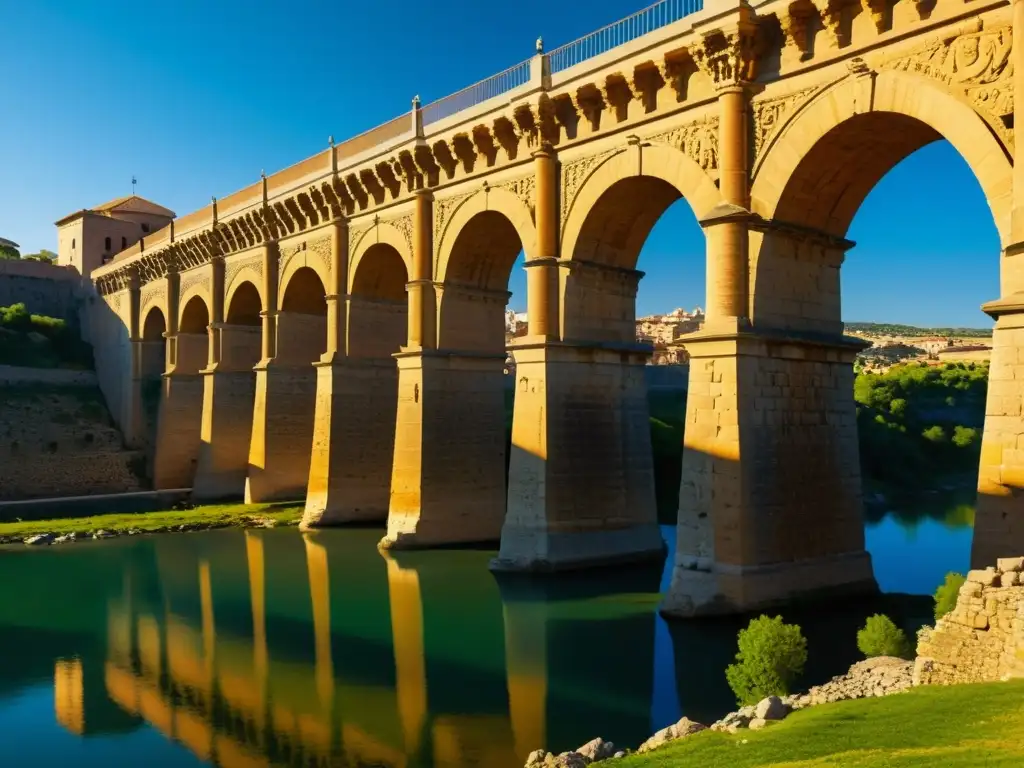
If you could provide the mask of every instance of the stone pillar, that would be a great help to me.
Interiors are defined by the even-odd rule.
[[[168,302],[167,367],[163,377],[163,389],[159,411],[153,469],[153,484],[156,489],[189,488],[192,484],[199,451],[203,394],[203,381],[199,371],[205,366],[207,354],[207,334],[178,332],[179,308],[179,274],[171,273],[166,276]]]
[[[127,402],[125,409],[127,418],[122,421],[122,432],[127,447],[135,449],[143,448],[146,442],[145,435],[146,418],[143,399],[145,363],[145,349],[141,331],[141,287],[138,273],[133,271],[130,275],[129,292],[129,322],[128,326],[130,349],[130,378]]]
[[[578,567],[663,556],[664,544],[657,524],[648,407],[644,368],[649,350],[632,342],[632,321],[628,336],[614,341],[558,341],[556,284],[558,207],[556,188],[557,167],[549,149],[534,154],[537,183],[538,253],[527,263],[529,334],[511,344],[516,365],[514,409],[507,504],[499,555],[491,567],[498,570],[547,570]],[[563,259],[566,285],[577,291],[596,291],[609,300],[604,307],[624,302],[631,317],[640,272]]]
[[[996,321],[993,336],[993,344],[979,472],[978,493],[972,552],[972,567],[978,569],[991,565],[998,557],[1013,557],[1024,553],[1024,439],[1024,414],[1021,407],[1024,402],[1024,163],[1013,163],[1013,200],[1011,224],[1011,243],[1005,247],[1000,262],[1000,298],[982,307]],[[1024,121],[1024,0],[1013,0],[1014,115],[1021,114]]]
[[[204,388],[200,450],[192,497],[198,501],[207,501],[243,498],[248,470],[254,406],[256,379],[253,369],[260,357],[261,329],[257,326],[227,324],[221,322],[210,326],[211,349],[216,350],[215,356],[203,372]]]
[[[278,274],[279,248],[275,241],[264,246],[264,308],[261,314],[263,321],[262,358],[255,368],[256,376],[252,429],[245,492],[246,503],[255,503],[301,499],[305,497],[309,476],[316,393],[316,372],[310,362],[320,356],[326,330],[326,317],[279,311]]]
[[[328,348],[320,363],[316,363],[317,389],[312,453],[303,528],[358,521],[384,521],[388,515],[397,395],[397,370],[389,349],[380,360],[359,355],[358,345],[348,341],[351,333],[391,336],[385,329],[396,319],[387,315],[387,303],[347,295],[348,238],[346,224],[338,223],[332,231],[332,284],[328,297]],[[352,329],[347,321],[350,314],[371,315],[382,324]],[[378,304],[384,313],[373,312]]]
[[[416,195],[413,271],[409,285],[409,343],[396,356],[398,371],[398,397],[387,533],[380,543],[380,548],[410,548],[498,540],[505,498],[505,444],[503,374],[504,355],[437,349],[436,295],[432,277],[432,203],[428,192]],[[443,285],[438,289],[456,294],[468,290],[481,301],[497,300],[483,292]]]
[[[864,541],[852,363],[863,344],[842,335],[838,282],[842,253],[852,244],[821,233],[786,231],[781,224],[759,222],[748,211],[747,89],[741,81],[724,84],[719,93],[721,190],[724,201],[701,222],[707,237],[708,313],[705,328],[684,338],[690,364],[675,566],[661,612],[676,616],[750,611],[786,601],[798,594],[872,591],[876,588]],[[758,253],[754,301],[750,302],[749,253]]]

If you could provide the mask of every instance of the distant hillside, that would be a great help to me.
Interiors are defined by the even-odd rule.
[[[877,336],[893,336],[924,337],[933,336],[967,338],[981,337],[986,338],[992,336],[992,328],[984,328],[940,327],[926,328],[900,324],[863,322],[849,322],[844,324],[847,332],[854,332]]]

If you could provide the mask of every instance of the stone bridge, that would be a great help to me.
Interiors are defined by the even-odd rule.
[[[864,544],[852,364],[860,343],[843,335],[839,283],[848,226],[866,195],[894,165],[921,146],[945,137],[965,159],[986,194],[1001,242],[1001,295],[984,307],[997,321],[979,483],[975,561],[1024,552],[1024,521],[1017,496],[1024,484],[1024,261],[1024,177],[1018,184],[1012,160],[1017,86],[1014,39],[1024,34],[1024,2],[976,0],[766,0],[665,0],[567,46],[534,57],[481,83],[350,139],[174,222],[94,273],[98,294],[91,320],[103,386],[131,443],[152,443],[154,483],[159,487],[191,487],[200,501],[243,496],[253,502],[305,497],[307,526],[387,519],[384,547],[428,547],[501,539],[497,569],[559,569],[660,554],[643,372],[649,349],[634,343],[634,321],[640,247],[662,212],[681,196],[693,208],[707,239],[706,327],[685,341],[691,357],[675,575],[664,609],[678,615],[754,608],[806,590],[857,590],[874,584]],[[506,455],[503,315],[510,271],[520,251],[526,254],[529,334],[510,346],[517,362],[510,457]],[[145,409],[145,383],[162,379],[157,417]]]

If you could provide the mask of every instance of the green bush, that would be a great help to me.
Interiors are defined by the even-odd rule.
[[[954,427],[954,433],[952,439],[953,444],[959,448],[965,448],[969,447],[977,442],[979,437],[979,433],[977,429],[958,425]]]
[[[955,608],[959,591],[966,581],[965,575],[955,572],[951,572],[946,575],[944,583],[938,587],[934,595],[935,605],[935,615],[936,621],[950,612]]]
[[[877,614],[868,618],[865,625],[857,634],[857,647],[868,658],[880,656],[893,656],[905,659],[911,655],[912,649],[909,639],[905,632],[896,626],[888,616]]]
[[[787,695],[793,682],[802,672],[807,659],[807,643],[799,626],[785,624],[780,615],[772,618],[763,615],[750,621],[746,629],[741,630],[738,635],[738,651],[735,664],[730,665],[726,671],[727,680],[740,705],[755,704],[763,698],[773,695]]]
[[[935,425],[930,427],[929,427],[922,432],[922,437],[926,440],[933,443],[940,443],[945,442],[946,436],[945,431],[940,425]]]

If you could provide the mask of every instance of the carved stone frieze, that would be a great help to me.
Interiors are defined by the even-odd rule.
[[[329,236],[317,239],[306,244],[307,255],[307,259],[311,258],[319,260],[324,266],[325,274],[330,274],[332,270],[331,247],[331,239]]]
[[[183,296],[194,287],[199,286],[205,287],[209,280],[208,271],[203,268],[183,274],[180,279],[179,296]]]
[[[163,280],[144,285],[140,291],[140,318],[144,318],[147,310],[153,303],[165,301],[166,295],[166,284]]]
[[[371,224],[369,225],[355,227],[351,226],[348,228],[349,246],[349,258],[352,259],[361,240],[375,225]]]
[[[706,171],[718,170],[718,116],[708,116],[704,118],[659,134],[648,137],[649,141],[666,144],[682,151]]]
[[[963,94],[976,109],[991,116],[990,124],[1008,141],[1012,141],[1012,132],[1000,119],[1013,113],[1012,27],[1005,25],[982,29],[979,22],[975,31],[948,36],[930,42],[909,53],[883,63],[879,69],[902,71],[924,75],[946,84],[951,90]]]
[[[236,278],[243,269],[250,267],[262,277],[263,269],[263,260],[260,254],[256,254],[240,259],[230,260],[225,262],[225,275],[224,284],[226,293],[230,291],[234,283]]]
[[[565,225],[569,212],[582,184],[593,169],[610,156],[618,152],[618,150],[608,150],[604,152],[576,159],[562,164],[561,169],[561,225]]]
[[[523,202],[533,215],[535,210],[536,182],[535,175],[531,173],[522,177],[504,183],[499,187],[510,192]]]
[[[752,103],[753,117],[753,159],[760,156],[768,141],[778,130],[786,118],[792,114],[798,106],[805,102],[818,88],[808,88],[779,97],[757,100]]]
[[[406,242],[410,254],[413,250],[414,234],[414,224],[412,214],[408,214],[397,218],[388,222],[401,234]]]
[[[433,247],[436,252],[439,248],[448,225],[452,217],[459,206],[476,192],[476,191],[450,197],[435,199],[433,207],[434,228],[433,233]]]
[[[719,31],[705,35],[701,39],[691,50],[691,54],[699,70],[706,74],[717,88],[753,81],[756,77],[757,52],[755,46],[755,26],[742,24],[729,31]]]

